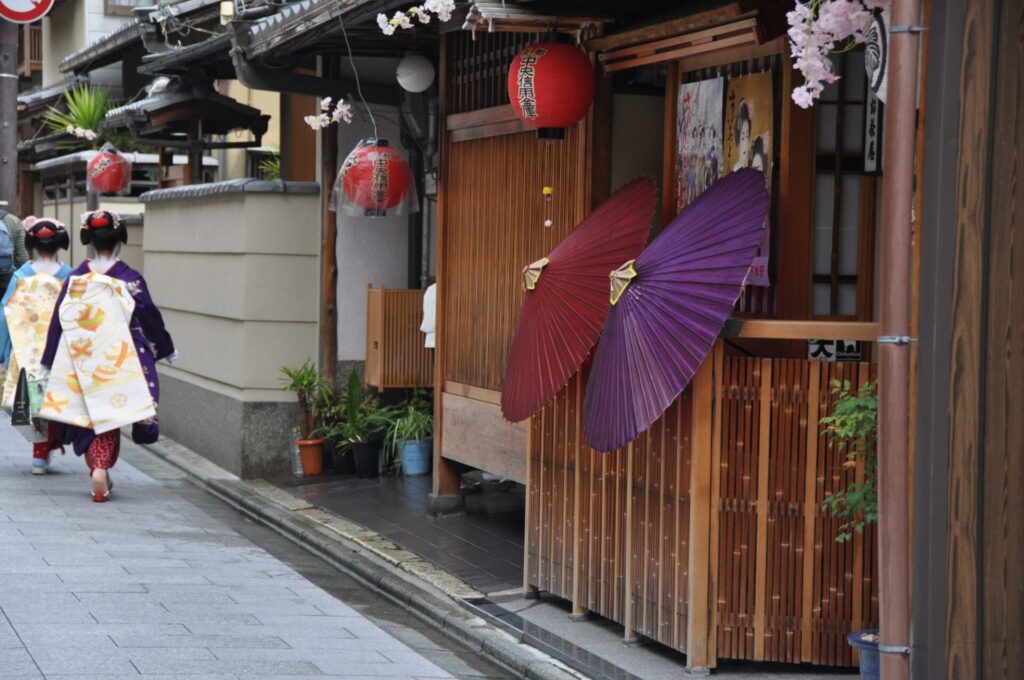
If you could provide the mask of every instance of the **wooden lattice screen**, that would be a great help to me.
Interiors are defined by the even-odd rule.
[[[856,384],[875,377],[874,365],[730,356],[718,352],[704,369],[714,371],[710,449],[695,453],[692,417],[698,396],[687,390],[657,423],[626,449],[600,455],[585,446],[579,426],[585,379],[579,376],[530,424],[526,584],[571,600],[576,611],[591,611],[623,624],[627,630],[686,652],[690,578],[707,578],[700,591],[708,593],[707,636],[710,657],[848,666],[855,662],[844,634],[877,622],[877,588],[873,530],[843,545],[835,542],[839,521],[821,515],[822,500],[863,472],[844,465],[845,450],[829,447],[815,423],[832,409],[831,381],[845,378]],[[690,551],[691,508],[710,507],[710,551]],[[710,467],[710,486],[695,483],[691,477],[697,454],[703,469]]]
[[[370,286],[367,293],[366,382],[382,391],[388,388],[411,388],[432,386],[433,376],[433,350],[424,347],[425,335],[420,331],[423,309],[423,291],[416,289],[394,289],[374,288]]]

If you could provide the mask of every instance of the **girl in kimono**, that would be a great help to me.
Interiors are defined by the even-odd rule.
[[[5,310],[18,289],[19,282],[37,277],[50,277],[59,281],[66,280],[72,269],[58,259],[58,250],[69,248],[69,237],[65,226],[55,219],[30,216],[21,223],[25,231],[25,244],[32,258],[14,273],[5,294],[0,302],[0,359],[5,369],[12,369],[11,359],[14,354],[14,346]],[[57,423],[49,422],[47,426],[48,434],[47,439],[33,443],[33,474],[46,474],[49,465],[51,451],[60,447],[57,438]],[[29,321],[37,314],[44,324],[48,324],[53,305],[53,280],[49,290],[37,289],[36,293],[30,294],[31,286],[23,286],[19,296],[31,295],[39,300],[27,300],[31,315]],[[24,343],[35,339],[39,346],[31,348],[19,348],[19,356],[41,353],[45,339],[44,333],[34,339],[31,333],[18,333]],[[11,371],[4,384],[3,404],[10,404],[17,387],[18,376]],[[30,308],[33,303],[46,306],[46,310]]]
[[[85,261],[71,273],[71,278],[94,272],[122,281],[134,301],[134,309],[129,324],[131,338],[154,404],[158,402],[159,390],[156,362],[162,359],[173,360],[176,356],[172,340],[165,328],[161,314],[154,304],[142,275],[117,258],[121,245],[127,242],[127,231],[120,217],[108,211],[100,210],[83,215],[81,237],[82,244],[94,247],[96,257]],[[93,501],[103,502],[109,499],[111,486],[109,472],[117,460],[120,447],[120,432],[116,429],[96,435],[92,429],[66,425],[63,442],[72,446],[77,455],[84,455],[90,472]],[[52,368],[63,334],[59,314],[55,313],[52,318],[42,363],[45,368]],[[154,416],[132,424],[132,440],[140,444],[154,443],[158,437],[158,419]],[[69,291],[66,282],[56,302],[58,311]]]

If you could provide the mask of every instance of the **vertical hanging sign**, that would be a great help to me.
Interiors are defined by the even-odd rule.
[[[869,88],[866,92],[865,125],[864,130],[864,174],[873,175],[880,175],[882,171],[882,138],[883,104],[875,93]]]

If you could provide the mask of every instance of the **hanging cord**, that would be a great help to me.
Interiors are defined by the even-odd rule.
[[[354,62],[353,54],[345,26],[343,18],[339,15],[339,23],[341,27],[346,46],[349,61],[352,69],[358,95],[369,116],[373,129],[375,142],[379,137],[376,121],[371,108],[365,99],[361,90],[361,86],[358,71]]]

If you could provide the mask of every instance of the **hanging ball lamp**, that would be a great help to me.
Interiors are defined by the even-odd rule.
[[[90,190],[103,194],[111,194],[122,193],[128,189],[131,177],[131,163],[115,148],[108,144],[87,163],[87,183]]]
[[[333,201],[336,210],[348,214],[376,217],[415,212],[418,208],[415,188],[411,171],[400,151],[388,145],[388,141],[384,139],[367,139],[361,141],[348,156],[342,165],[335,183]]]
[[[412,93],[418,93],[426,91],[432,84],[435,78],[435,70],[431,60],[421,55],[412,53],[404,56],[398,64],[396,71],[397,82],[405,90]]]
[[[551,40],[532,44],[519,52],[513,60],[508,73],[508,94],[515,113],[526,125],[538,129],[540,138],[564,138],[564,128],[573,126],[586,116],[594,96],[595,84],[594,69],[587,55],[574,45]]]

